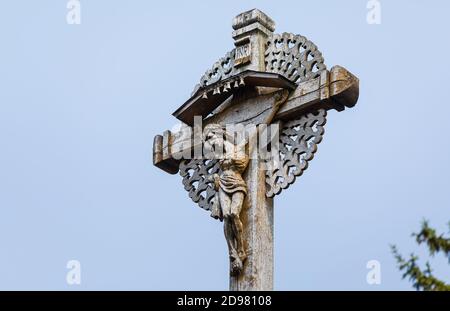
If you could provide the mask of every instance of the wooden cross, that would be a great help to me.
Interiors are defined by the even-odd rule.
[[[359,94],[359,80],[344,68],[337,66],[327,70],[321,53],[313,43],[303,36],[288,33],[274,34],[275,24],[265,13],[255,9],[238,15],[233,21],[233,36],[235,48],[218,61],[201,79],[190,99],[172,114],[185,124],[178,132],[167,131],[155,137],[153,149],[153,164],[171,174],[181,173],[183,184],[192,200],[204,209],[211,211],[213,217],[230,221],[224,208],[228,204],[225,199],[243,201],[237,217],[242,226],[243,245],[238,256],[239,246],[230,245],[230,290],[273,290],[273,197],[291,185],[304,171],[317,150],[317,145],[322,139],[328,110],[333,109],[340,111],[355,105]],[[201,152],[204,142],[203,129],[231,124],[258,125],[266,123],[279,125],[279,148],[280,162],[278,166],[267,169],[265,161],[257,157],[249,159],[247,166],[228,170],[223,161],[202,157]],[[236,184],[235,188],[227,189],[222,179],[233,177]],[[224,199],[220,206],[221,210],[216,210],[220,200],[220,190]],[[233,176],[223,176],[225,170]],[[232,195],[237,192],[241,194],[232,199]],[[236,223],[232,222],[232,228],[236,229]],[[240,182],[241,174],[245,185]]]

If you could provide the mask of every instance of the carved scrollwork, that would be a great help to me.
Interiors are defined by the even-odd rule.
[[[267,197],[273,197],[279,194],[283,189],[287,189],[292,184],[293,184],[298,176],[302,175],[303,171],[307,169],[309,161],[313,159],[314,155],[317,150],[317,146],[322,140],[324,133],[324,126],[326,122],[326,115],[327,113],[325,109],[321,109],[314,113],[309,113],[297,120],[292,120],[284,123],[280,133],[280,146],[279,144],[280,161],[272,166],[274,167],[266,172],[266,184],[267,188],[266,193]]]
[[[180,164],[180,173],[185,190],[189,192],[189,197],[202,208],[206,210],[211,210],[212,203],[215,193],[212,183],[208,180],[209,176],[213,176],[213,174],[218,173],[220,169],[218,160],[204,159],[191,159],[189,160],[183,160]]]
[[[201,77],[199,85],[197,84],[193,92],[194,93],[200,88],[207,86],[227,78],[231,76],[233,72],[234,67],[235,55],[235,48],[229,52],[223,57],[216,62],[212,67],[212,68],[205,72],[205,74]]]
[[[265,57],[266,71],[269,72],[279,73],[295,83],[299,83],[311,79],[318,77],[322,71],[327,69],[326,68],[321,52],[317,49],[317,46],[306,38],[302,36],[289,33],[280,34],[274,34],[267,42]]]

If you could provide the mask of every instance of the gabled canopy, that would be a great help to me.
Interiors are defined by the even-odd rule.
[[[200,116],[204,119],[231,96],[241,91],[246,88],[263,87],[269,87],[293,90],[298,86],[293,82],[278,73],[261,72],[248,70],[238,74],[199,89],[194,93],[192,97],[172,114],[181,121],[191,126],[193,126],[194,116]]]

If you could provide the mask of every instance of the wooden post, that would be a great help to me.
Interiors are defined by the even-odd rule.
[[[266,197],[265,174],[263,164],[257,157],[253,157],[250,161],[244,177],[247,183],[248,191],[241,214],[241,219],[244,226],[244,238],[248,255],[244,265],[243,272],[237,276],[230,276],[230,290],[273,290],[273,219],[273,198]],[[240,71],[248,70],[265,71],[265,46],[267,39],[274,31],[275,24],[269,17],[259,10],[255,9],[238,15],[233,21],[233,37],[235,41],[238,65]]]
[[[245,175],[248,188],[248,192],[241,215],[241,219],[244,225],[244,233],[248,257],[245,262],[243,271],[238,277],[230,277],[230,290],[273,290],[273,252],[274,248],[273,241],[273,216],[273,198],[266,198],[265,179],[265,173],[259,160],[253,158],[250,162]]]

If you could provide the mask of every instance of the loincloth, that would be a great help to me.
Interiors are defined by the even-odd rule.
[[[219,184],[221,189],[225,192],[229,194],[232,194],[236,192],[243,192],[246,196],[247,192],[247,186],[245,182],[242,178],[239,173],[223,173],[219,178]]]

